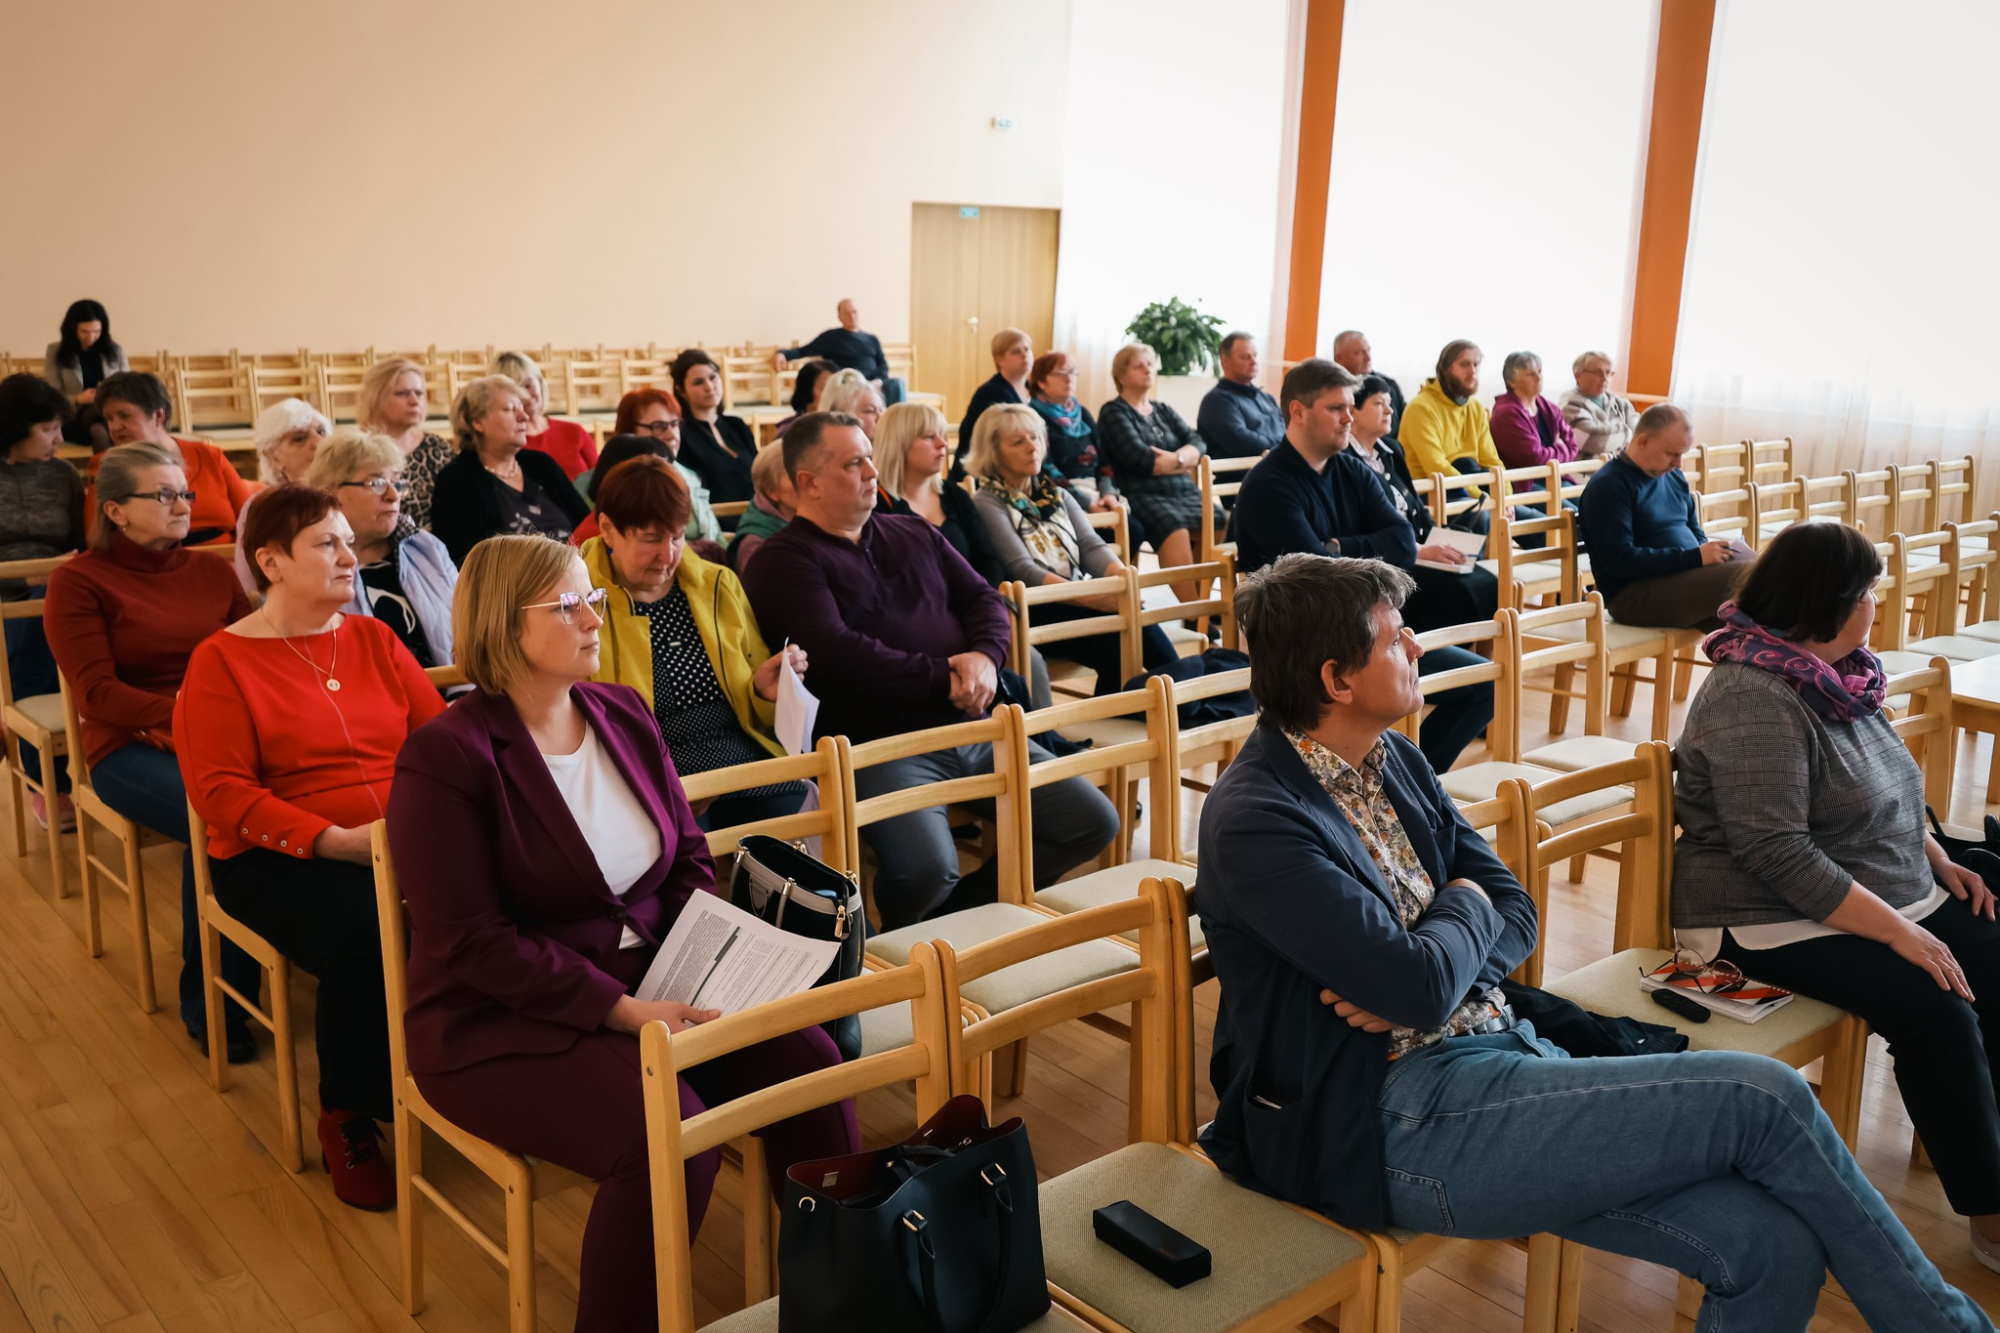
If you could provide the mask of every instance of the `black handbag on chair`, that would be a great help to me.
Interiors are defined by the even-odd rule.
[[[779,1241],[780,1333],[865,1329],[873,1333],[1013,1333],[1042,1317],[1049,1309],[1037,1200],[1037,1176],[1025,1129],[1018,1117],[989,1128],[978,1098],[962,1095],[949,1101],[907,1141],[879,1151],[794,1165],[788,1172]]]
[[[821,941],[840,941],[841,949],[815,986],[856,978],[862,973],[867,929],[859,881],[839,872],[791,844],[770,836],[750,835],[740,841],[729,886],[729,900],[738,907],[790,933]],[[858,1059],[861,1049],[860,1018],[850,1015],[825,1025],[845,1060]]]

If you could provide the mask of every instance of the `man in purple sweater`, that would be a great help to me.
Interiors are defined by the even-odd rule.
[[[809,413],[792,424],[781,446],[797,498],[797,517],[763,544],[743,579],[767,643],[798,642],[811,659],[806,684],[821,700],[817,732],[862,741],[984,717],[991,707],[1011,634],[1009,613],[997,594],[923,518],[874,513],[877,480],[870,445],[857,418],[842,413]],[[877,822],[864,831],[878,862],[873,895],[887,930],[997,899],[997,865],[990,861],[962,879],[945,809],[938,807]],[[1032,795],[1035,883],[1042,888],[1102,851],[1118,831],[1112,803],[1081,778],[1048,784]],[[873,766],[855,775],[860,798],[993,770],[990,745],[974,745]],[[1031,741],[1030,762],[1050,757]]]

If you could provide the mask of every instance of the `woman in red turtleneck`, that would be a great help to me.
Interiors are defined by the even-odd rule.
[[[99,457],[88,549],[53,572],[43,620],[53,654],[77,701],[86,764],[96,793],[120,815],[185,844],[189,837],[186,797],[174,751],[173,710],[191,652],[204,638],[251,611],[249,602],[228,561],[182,547],[192,521],[193,497],[180,459],[155,443],[117,445]],[[178,987],[181,1016],[190,1036],[205,1047],[207,1034],[191,856],[184,854],[182,870],[183,958]],[[261,968],[235,945],[223,944],[222,977],[249,995],[261,984]],[[233,1064],[256,1058],[246,1013],[232,1000],[226,1012],[227,1051]]]
[[[444,702],[407,648],[383,620],[342,613],[353,599],[359,566],[348,521],[329,492],[286,484],[263,492],[249,514],[242,543],[264,603],[259,611],[212,635],[193,652],[174,714],[189,801],[208,824],[208,847],[218,903],[319,981],[315,1019],[322,1108],[317,1133],[337,1196],[353,1207],[382,1210],[396,1203],[394,1175],[379,1153],[379,1121],[393,1119],[385,994],[370,847],[369,825],[383,817],[397,753],[412,730],[444,711]]]

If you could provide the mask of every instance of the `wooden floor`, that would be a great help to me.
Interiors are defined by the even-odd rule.
[[[296,1176],[273,1160],[276,1119],[272,1056],[233,1071],[233,1088],[218,1098],[174,1010],[178,959],[177,848],[149,851],[153,938],[163,1009],[150,1017],[138,1011],[123,901],[106,904],[104,959],[87,957],[80,899],[51,900],[46,850],[32,838],[28,856],[0,855],[0,1330],[295,1330],[424,1329],[438,1333],[505,1328],[505,1283],[498,1268],[434,1216],[427,1230],[428,1308],[413,1320],[398,1303],[394,1214],[368,1215],[338,1205],[316,1158]],[[1107,1151],[1124,1141],[1126,1048],[1104,1032],[1074,1023],[1034,1042],[1025,1094],[1007,1108],[1028,1118],[1039,1169],[1053,1175]],[[1950,1214],[1934,1174],[1908,1166],[1911,1134],[1878,1040],[1872,1055],[1861,1129],[1860,1162],[1948,1277],[1992,1312],[2000,1311],[2000,1280],[1971,1261],[1963,1221]],[[1418,1333],[1518,1330],[1524,1258],[1500,1244],[1463,1244],[1410,1282],[1405,1326]],[[1676,1279],[1666,1270],[1592,1253],[1584,1284],[1582,1328],[1607,1333],[1670,1329]],[[1585,884],[1552,886],[1550,967],[1554,975],[1608,951],[1613,888],[1610,868],[1593,861]],[[705,1321],[741,1306],[740,1181],[728,1170],[698,1242],[696,1312]],[[542,1327],[571,1328],[580,1236],[590,1196],[576,1189],[539,1207]],[[866,1099],[861,1116],[871,1143],[897,1137],[913,1123],[910,1097],[892,1093]],[[1954,817],[1977,822],[1987,749],[1961,748]],[[316,1074],[310,1037],[311,982],[299,982],[300,1068],[309,1108]],[[468,1175],[457,1195],[498,1230],[499,1197],[481,1178]],[[1827,1294],[1814,1329],[1864,1328],[1851,1304]],[[1213,983],[1197,994],[1198,1069],[1204,1069],[1215,1000]],[[1546,697],[1530,691],[1525,742],[1540,744]],[[1638,716],[1614,727],[1638,740],[1644,723]],[[1206,1119],[1214,1099],[1200,1079],[1198,1109]],[[447,1150],[432,1146],[426,1160],[438,1169]]]

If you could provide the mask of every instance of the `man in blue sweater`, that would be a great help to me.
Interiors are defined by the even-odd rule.
[[[1245,477],[1232,523],[1239,568],[1250,574],[1291,553],[1370,558],[1441,581],[1478,576],[1416,568],[1420,552],[1413,528],[1380,478],[1347,448],[1357,377],[1331,361],[1312,359],[1295,366],[1285,377],[1281,391],[1287,434]],[[1482,682],[1437,692],[1420,731],[1420,750],[1436,772],[1446,772],[1494,716],[1493,685]],[[1417,669],[1422,676],[1485,663],[1485,659],[1454,645],[1423,652]],[[1409,625],[1419,632],[1444,626],[1420,613],[1418,597],[1405,608]],[[1422,556],[1442,562],[1458,558],[1450,547],[1425,547]],[[1463,597],[1438,603],[1462,607]]]
[[[1683,410],[1665,403],[1652,405],[1638,420],[1630,446],[1591,477],[1579,502],[1579,520],[1596,584],[1613,619],[1629,625],[1712,630],[1721,626],[1716,609],[1728,599],[1754,555],[1740,540],[1708,540],[1700,522],[1698,504],[1679,467],[1692,441],[1691,423]]]
[[[804,345],[778,351],[773,358],[774,369],[782,371],[788,362],[816,357],[832,362],[837,368],[857,370],[883,390],[885,404],[893,405],[905,400],[907,388],[901,378],[891,376],[881,343],[875,335],[859,330],[858,308],[852,298],[840,300],[837,306],[838,327],[824,331]]]
[[[1259,457],[1285,439],[1285,424],[1277,402],[1257,384],[1259,369],[1258,346],[1248,332],[1237,331],[1225,335],[1218,348],[1221,377],[1216,386],[1204,396],[1198,412],[1197,429],[1214,457]]]

